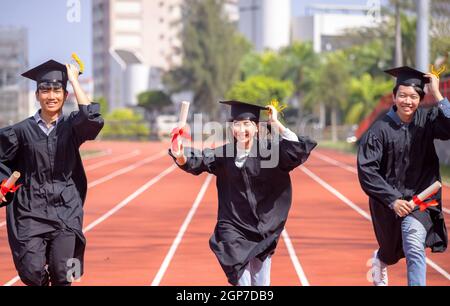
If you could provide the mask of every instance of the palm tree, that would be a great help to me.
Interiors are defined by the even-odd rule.
[[[321,103],[331,110],[332,141],[337,143],[338,139],[337,127],[338,125],[338,115],[340,110],[343,109],[348,98],[348,84],[350,77],[348,60],[343,51],[336,51],[335,52],[324,54],[323,62],[319,65],[315,71],[311,76],[311,90],[305,95],[305,103],[311,107]]]
[[[308,92],[311,88],[312,83],[310,79],[313,72],[317,67],[318,63],[318,56],[314,51],[311,43],[295,43],[281,51],[281,56],[285,58],[286,66],[287,68],[281,78],[291,80],[295,86],[294,91],[294,98],[297,100],[298,104],[297,129],[300,129],[301,121],[304,116],[303,99],[304,101],[305,92]]]

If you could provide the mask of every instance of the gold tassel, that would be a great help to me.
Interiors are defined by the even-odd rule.
[[[84,71],[84,64],[75,52],[73,53],[72,54],[72,59],[75,60],[79,67],[79,71],[81,75]]]
[[[445,72],[446,68],[446,66],[445,65],[441,66],[439,70],[436,70],[434,66],[435,65],[431,65],[430,71],[431,69],[431,74],[435,75],[439,80],[441,74]]]
[[[284,116],[283,111],[284,110],[288,107],[287,106],[286,104],[280,104],[279,100],[273,99],[270,104],[272,106],[277,110],[277,112],[283,116]]]

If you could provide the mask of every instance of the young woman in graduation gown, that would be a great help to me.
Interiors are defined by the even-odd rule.
[[[231,106],[231,118],[234,141],[221,147],[199,151],[191,148],[181,149],[177,152],[169,152],[181,169],[196,176],[204,172],[215,175],[218,194],[218,218],[214,232],[210,239],[210,247],[215,254],[230,284],[242,286],[251,285],[270,285],[270,264],[281,234],[285,226],[292,200],[292,187],[289,173],[307,160],[316,143],[308,138],[298,136],[279,123],[276,109],[271,106],[269,123],[273,131],[279,132],[282,138],[276,143],[272,143],[273,151],[279,155],[278,161],[274,166],[264,167],[264,159],[259,152],[259,141],[264,141],[258,136],[258,123],[261,110],[268,109],[237,101],[221,102]]]

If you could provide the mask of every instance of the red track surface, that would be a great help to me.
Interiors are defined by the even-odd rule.
[[[84,163],[87,169],[88,180],[91,185],[85,207],[85,228],[109,212],[100,223],[95,223],[86,234],[88,242],[85,260],[85,274],[78,285],[151,285],[160,270],[159,285],[227,285],[226,279],[208,245],[209,238],[214,228],[217,210],[217,193],[214,179],[210,182],[191,219],[176,248],[172,247],[174,241],[199,194],[207,179],[207,175],[195,177],[174,168],[171,159],[163,153],[168,145],[164,143],[127,143],[93,142],[85,145],[84,149],[110,150],[111,154],[87,159]],[[307,174],[311,172],[357,206],[368,213],[367,197],[360,189],[356,174],[350,170],[355,167],[355,156],[319,149],[302,168],[296,169],[291,175],[293,186],[293,203],[286,229],[292,242],[293,250],[304,272],[305,276],[311,285],[369,285],[366,275],[369,270],[367,263],[377,246],[370,222]],[[283,237],[273,259],[272,272],[272,285],[302,285]],[[4,224],[4,210],[0,210],[0,284],[7,284],[17,275],[13,265]],[[390,285],[406,285],[406,269],[404,260],[389,269]],[[450,280],[428,265],[428,285],[450,285]],[[450,252],[442,254],[429,254],[430,259],[448,273],[450,272]],[[444,205],[450,205],[450,188],[444,187]],[[324,160],[324,156],[332,159],[350,167],[345,169]],[[174,252],[164,261],[171,247]],[[140,193],[128,198],[141,187]],[[111,212],[118,204],[122,204],[119,209]],[[161,268],[163,262],[167,263],[166,268]],[[137,162],[136,169],[129,168]],[[13,285],[22,285],[20,280]],[[147,183],[147,189],[141,188]]]

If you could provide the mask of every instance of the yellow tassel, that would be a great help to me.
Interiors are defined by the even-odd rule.
[[[79,67],[79,70],[80,74],[84,72],[84,64],[81,60],[76,53],[72,53],[72,59],[76,61]]]
[[[282,106],[279,101],[275,99],[273,99],[270,104],[272,106],[277,110],[277,112],[283,116],[284,116],[283,111],[284,110],[287,108],[287,105],[283,104]]]
[[[435,65],[431,65],[430,71],[431,69],[431,74],[435,75],[438,79],[439,78],[441,74],[445,72],[446,68],[446,66],[445,65],[441,66],[439,70],[436,71],[435,67],[433,66]]]

